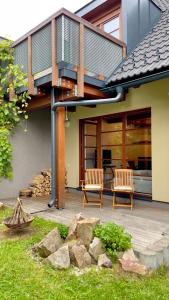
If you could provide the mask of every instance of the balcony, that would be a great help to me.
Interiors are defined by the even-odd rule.
[[[71,91],[71,97],[85,97],[84,85],[93,86],[100,89],[104,84],[106,80],[120,63],[124,57],[125,49],[125,44],[94,26],[88,22],[64,9],[62,9],[55,14],[15,42],[13,46],[15,49],[15,63],[21,66],[28,77],[28,90],[31,95],[37,95],[39,86],[50,85]]]

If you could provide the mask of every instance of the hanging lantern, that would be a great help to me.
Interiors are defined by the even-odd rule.
[[[70,121],[68,117],[67,108],[66,106],[65,111],[65,128],[69,128],[70,126]]]

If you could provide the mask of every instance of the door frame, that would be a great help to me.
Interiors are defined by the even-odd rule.
[[[127,166],[126,155],[126,125],[127,117],[130,116],[134,115],[138,113],[149,113],[151,119],[151,108],[150,107],[146,108],[129,111],[126,111],[118,113],[109,114],[107,115],[103,115],[95,117],[91,117],[82,119],[79,120],[79,186],[81,186],[81,182],[84,178],[84,148],[85,150],[84,143],[84,126],[86,122],[88,122],[96,120],[97,122],[97,143],[97,166],[98,168],[102,168],[102,155],[101,134],[101,123],[104,118],[108,118],[112,117],[119,118],[117,117],[122,118],[122,163],[124,168],[128,167]],[[144,194],[138,193],[136,192],[135,194],[143,195],[149,198],[152,198],[152,195],[148,194]]]

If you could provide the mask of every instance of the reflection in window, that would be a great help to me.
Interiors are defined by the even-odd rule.
[[[111,20],[110,20],[103,25],[103,27],[104,31],[108,33],[117,38],[120,38],[120,25],[119,16],[116,17]]]

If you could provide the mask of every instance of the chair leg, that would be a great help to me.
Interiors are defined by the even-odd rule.
[[[101,191],[99,192],[100,204],[100,208],[102,208],[103,204],[103,192]]]
[[[133,193],[130,193],[130,197],[131,207],[131,211],[133,208]]]
[[[84,192],[83,203],[83,207],[85,207],[85,206],[88,202],[87,194],[85,190],[82,192]]]
[[[117,193],[113,192],[113,208],[115,208],[116,198],[116,194]]]

